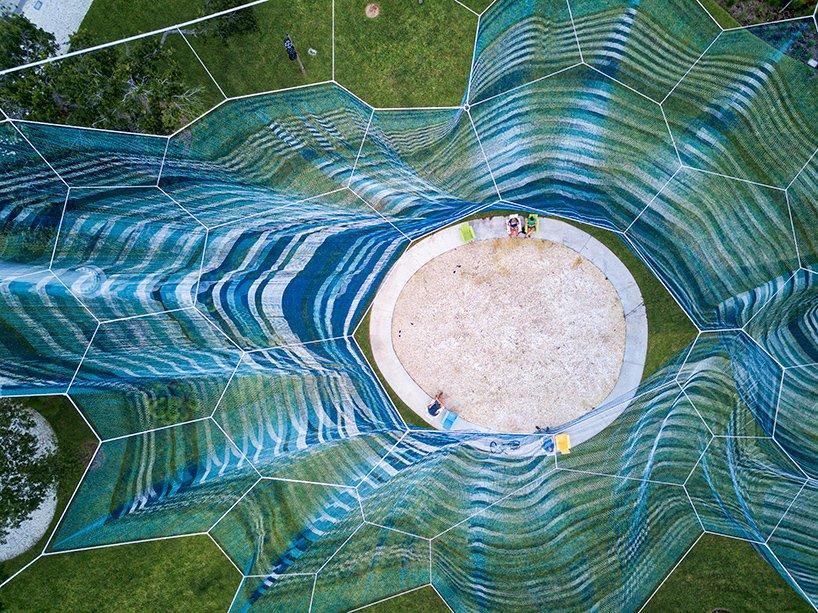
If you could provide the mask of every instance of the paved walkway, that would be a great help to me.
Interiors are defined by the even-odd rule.
[[[94,0],[25,0],[21,11],[32,23],[46,31],[55,35],[57,41],[60,45],[60,52],[68,51],[68,38],[77,31],[91,5]]]
[[[647,317],[639,288],[629,271],[609,249],[588,234],[569,224],[554,219],[541,219],[536,239],[551,241],[573,249],[600,269],[615,288],[622,304],[626,326],[626,339],[624,357],[616,385],[600,406],[618,399],[616,407],[583,424],[582,418],[571,423],[567,429],[575,446],[603,429],[626,408],[641,380],[647,349]],[[370,339],[375,360],[385,379],[406,404],[431,425],[439,429],[487,431],[484,427],[471,423],[459,416],[449,415],[450,428],[444,428],[445,413],[433,419],[426,410],[431,398],[412,378],[398,359],[392,340],[392,317],[399,295],[408,281],[423,265],[440,255],[464,244],[461,231],[461,223],[435,233],[411,246],[392,268],[377,293],[372,306],[370,329]],[[476,240],[484,240],[506,237],[505,217],[499,216],[469,221]]]

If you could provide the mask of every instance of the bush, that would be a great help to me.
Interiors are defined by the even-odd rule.
[[[43,501],[49,490],[56,482],[59,471],[55,451],[43,453],[33,432],[35,421],[31,412],[17,403],[5,400],[0,402],[0,543],[4,540],[10,530],[17,528]]]
[[[12,117],[93,127],[162,134],[169,133],[196,117],[202,111],[202,87],[187,87],[172,51],[157,37],[111,47],[7,75],[0,82],[0,106]],[[71,39],[71,46],[85,47],[90,44],[87,34],[80,32]],[[17,31],[17,40],[21,46],[28,35],[25,28]],[[6,41],[6,45],[14,46],[13,42]],[[9,37],[15,32],[5,31]]]
[[[27,18],[19,14],[0,16],[0,69],[6,69],[45,59],[56,52],[58,48],[54,35],[46,32],[32,24]]]

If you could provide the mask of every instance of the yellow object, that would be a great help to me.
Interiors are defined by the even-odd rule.
[[[558,451],[562,454],[569,454],[571,446],[569,434],[565,433],[555,435],[555,444]]]
[[[473,229],[468,222],[465,222],[460,225],[460,234],[462,239],[464,243],[468,243],[475,239],[475,233]]]
[[[537,232],[539,229],[539,216],[533,212],[528,215],[526,229],[527,232],[533,229],[534,232]]]

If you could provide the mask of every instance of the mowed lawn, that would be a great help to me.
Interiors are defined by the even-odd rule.
[[[336,80],[373,105],[380,107],[453,106],[460,104],[467,84],[478,17],[452,0],[380,0],[380,15],[373,20],[365,16],[366,0],[336,0]]]
[[[108,611],[172,611],[223,612],[227,610],[241,580],[240,575],[209,537],[201,535],[45,556],[41,558],[0,590],[0,611],[60,611],[83,612]]]
[[[380,16],[372,20],[365,16],[366,0],[335,0],[335,79],[372,105],[380,107],[451,106],[459,104],[466,88],[476,32],[477,16],[453,0],[380,0]],[[333,27],[332,0],[271,1],[242,10],[254,15],[259,28],[222,38],[206,34],[203,23],[182,28],[185,35],[228,97],[269,91],[333,79]],[[205,14],[205,0],[182,0],[161,4],[146,0],[95,0],[81,26],[94,45],[192,20]],[[306,69],[302,75],[297,63],[289,60],[283,48],[283,39],[288,33],[294,41]],[[468,0],[477,11],[487,0]]]
[[[812,611],[812,609],[748,542],[710,534],[705,534],[672,573],[643,609],[644,613],[706,613],[717,610],[724,610],[734,612],[774,613],[785,612],[791,613]]]

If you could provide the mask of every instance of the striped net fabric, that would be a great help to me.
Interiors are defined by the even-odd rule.
[[[228,100],[169,138],[15,120],[0,122],[0,395],[67,393],[103,441],[48,547],[57,551],[208,532],[245,576],[232,605],[234,609],[347,610],[431,583],[454,610],[636,610],[642,605],[704,531],[748,540],[800,594],[818,607],[818,243],[818,77],[807,61],[818,37],[812,18],[724,32],[695,1],[498,0],[480,18],[470,83],[459,108],[376,111],[334,82]],[[515,208],[596,225],[614,233],[659,278],[701,331],[695,342],[643,382],[632,396],[600,406],[568,427],[608,426],[565,456],[556,456],[541,436],[432,431],[406,426],[352,336],[385,274],[410,241],[474,212]]]

